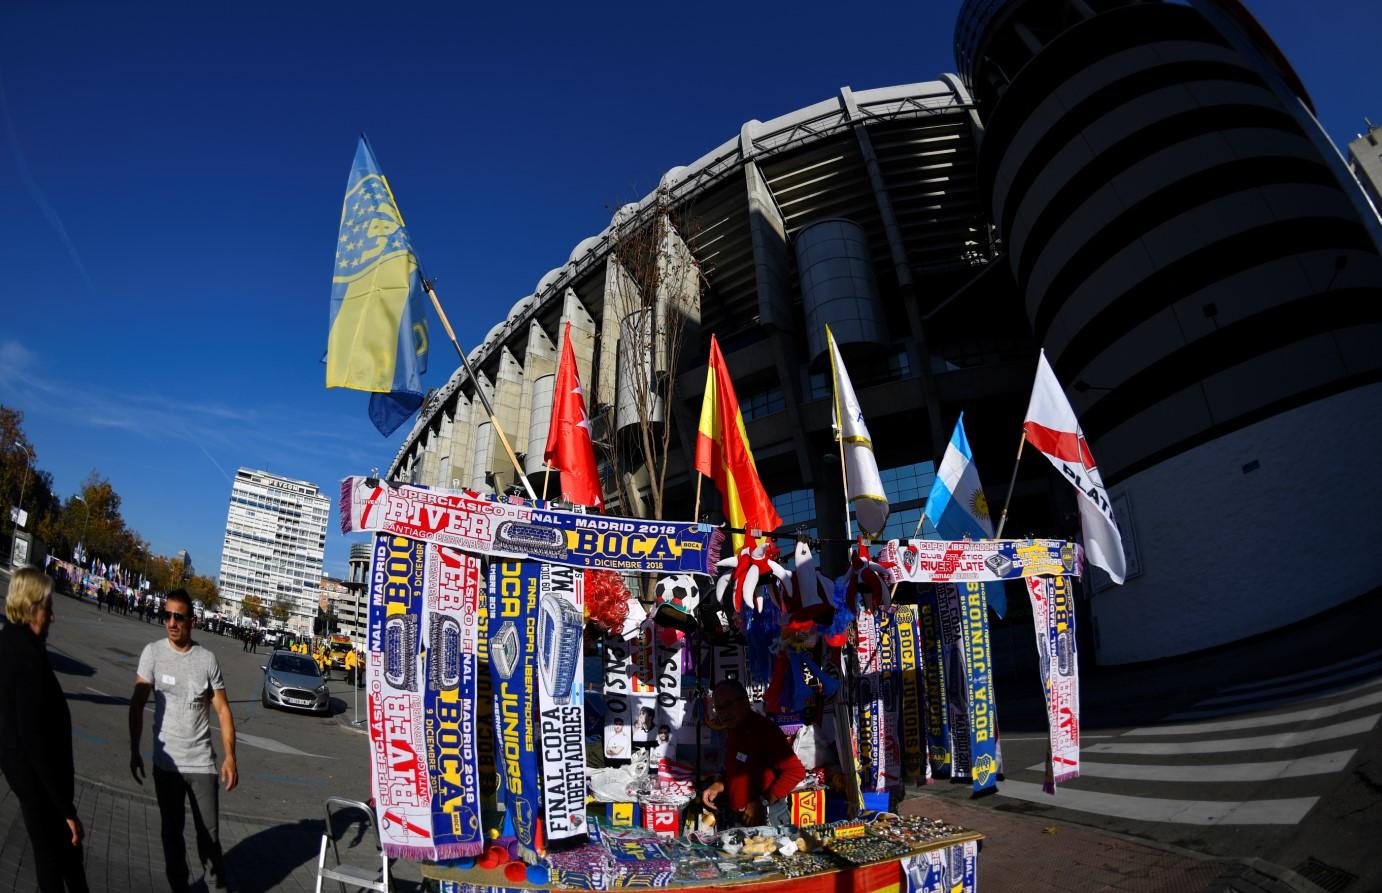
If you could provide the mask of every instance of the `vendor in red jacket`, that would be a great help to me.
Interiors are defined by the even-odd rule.
[[[775,823],[787,823],[786,798],[806,775],[806,770],[794,753],[787,738],[774,722],[751,709],[745,687],[735,679],[718,682],[712,693],[712,703],[715,714],[726,730],[724,746],[724,768],[721,778],[707,787],[701,796],[705,804],[721,811],[737,814],[745,826],[763,825],[771,817]]]

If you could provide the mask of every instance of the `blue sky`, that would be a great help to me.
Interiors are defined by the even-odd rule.
[[[202,574],[217,570],[231,477],[241,465],[314,481],[332,494],[341,476],[387,466],[408,425],[386,440],[367,422],[364,394],[323,387],[330,272],[342,198],[358,132],[367,131],[402,208],[416,246],[467,350],[583,238],[602,230],[617,205],[643,196],[669,167],[689,162],[736,133],[747,118],[767,119],[830,96],[843,84],[858,89],[925,80],[954,67],[949,47],[958,0],[883,4],[500,4],[478,13],[461,4],[170,4],[9,0],[0,7],[0,246],[0,402],[22,409],[38,458],[64,497],[94,468],[110,479],[123,498],[125,517],[164,555],[187,547]],[[1382,16],[1374,2],[1303,4],[1295,0],[1258,0],[1249,3],[1298,69],[1335,141],[1352,138],[1365,114],[1382,120],[1373,56]],[[455,365],[454,351],[435,341],[428,384],[443,383]],[[332,520],[326,571],[344,574],[347,546]]]

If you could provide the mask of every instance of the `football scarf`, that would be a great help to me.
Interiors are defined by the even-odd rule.
[[[880,735],[882,750],[880,781],[888,790],[903,784],[902,767],[902,747],[900,733],[900,716],[902,692],[897,623],[889,612],[879,612],[876,622],[879,634],[879,671],[882,721]]]
[[[937,779],[949,779],[952,769],[952,753],[950,743],[949,715],[944,674],[944,648],[940,628],[938,600],[935,586],[919,586],[918,591],[922,661],[926,715],[926,742],[930,777]]]
[[[965,654],[967,644],[961,599],[956,584],[937,584],[936,589],[944,666],[943,674],[949,722],[952,758],[951,782],[967,781],[971,779],[971,747],[969,693],[970,686]]]
[[[342,532],[385,532],[446,545],[471,553],[513,559],[525,559],[582,568],[665,575],[685,572],[712,576],[724,535],[711,525],[599,516],[549,508],[545,502],[482,495],[469,491],[435,491],[409,485],[389,486],[356,476],[343,479],[339,509]]]
[[[536,833],[541,798],[538,759],[533,718],[538,693],[536,675],[536,644],[532,637],[537,628],[542,565],[536,561],[494,561],[489,568],[488,606],[490,667],[494,692],[495,731],[501,771],[501,796],[525,862],[537,860]]]
[[[1033,617],[1048,716],[1049,738],[1044,788],[1047,793],[1055,795],[1056,785],[1079,777],[1079,686],[1077,652],[1075,637],[1075,613],[1069,581],[1062,578],[1033,578],[1026,581]]]
[[[537,642],[539,729],[542,769],[546,846],[558,850],[578,847],[586,842],[583,637],[584,619],[584,572],[564,566],[541,564],[539,568]]]
[[[911,605],[899,605],[894,616],[896,629],[901,688],[900,717],[900,733],[902,741],[902,768],[906,781],[914,783],[930,782],[929,764],[926,758],[926,742],[924,728],[921,647],[921,640],[916,607]]]
[[[629,681],[630,655],[629,643],[618,635],[607,635],[603,640],[603,692],[606,708],[603,735],[604,754],[606,759],[627,762],[632,756],[632,705]]]
[[[437,858],[433,820],[433,790],[427,764],[427,746],[425,738],[421,633],[423,626],[426,557],[424,543],[399,536],[382,534],[375,537],[369,583],[368,674],[369,737],[372,791],[380,824],[381,843],[388,856],[416,860]]]
[[[906,893],[977,893],[977,863],[979,844],[975,841],[967,841],[905,857],[901,861],[902,874],[906,880]]]
[[[481,821],[479,767],[476,746],[479,737],[476,710],[478,659],[475,653],[480,571],[478,560],[433,543],[426,546],[427,571],[423,618],[427,632],[423,700],[427,764],[432,790],[431,818],[434,835],[435,859],[450,859],[481,854],[485,843]]]
[[[992,662],[985,587],[982,583],[968,583],[955,586],[961,598],[961,616],[963,625],[968,688],[968,712],[973,789],[976,796],[996,789],[999,761],[997,749],[997,715],[992,680]]]
[[[963,540],[953,541],[912,539],[904,542],[890,540],[875,559],[888,570],[892,582],[937,583],[990,582],[1041,575],[1081,576],[1084,556],[1076,544],[1059,540]]]

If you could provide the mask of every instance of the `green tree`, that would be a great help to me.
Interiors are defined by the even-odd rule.
[[[279,597],[273,603],[270,610],[273,618],[279,623],[285,623],[290,615],[290,607],[286,599]]]
[[[243,616],[251,617],[256,620],[262,621],[265,615],[265,609],[262,601],[257,595],[249,594],[243,598],[241,605],[241,611]]]
[[[208,577],[197,575],[186,581],[185,587],[193,599],[200,602],[205,611],[214,611],[221,601],[219,589],[214,582]],[[174,560],[174,564],[180,565],[182,563]]]

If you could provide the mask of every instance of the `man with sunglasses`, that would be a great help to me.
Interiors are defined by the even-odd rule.
[[[747,692],[738,680],[726,679],[717,683],[712,692],[712,705],[717,724],[725,730],[723,770],[719,777],[702,792],[702,803],[716,810],[722,818],[730,818],[745,826],[788,823],[790,811],[786,800],[792,791],[806,776],[806,771],[784,734],[774,722],[751,708]]]
[[[189,890],[189,875],[183,838],[186,802],[190,800],[200,862],[210,864],[209,881],[219,890],[227,887],[219,834],[216,756],[210,736],[210,709],[216,710],[224,756],[218,775],[228,793],[238,782],[235,754],[235,730],[222,673],[214,653],[192,641],[193,612],[188,592],[179,588],[165,596],[163,616],[167,637],[148,644],[141,654],[129,712],[130,769],[136,783],[143,785],[144,765],[140,752],[144,707],[151,692],[155,697],[153,779],[161,816],[161,831],[167,875],[173,891]]]

